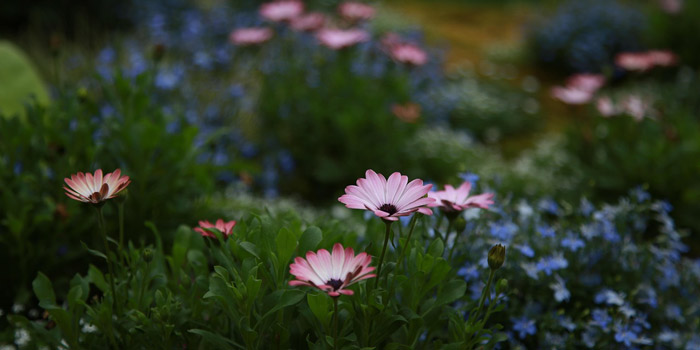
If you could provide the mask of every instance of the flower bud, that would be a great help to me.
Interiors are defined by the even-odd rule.
[[[88,92],[86,88],[84,87],[79,87],[76,94],[78,98],[78,100],[82,103],[84,103],[88,101]]]
[[[466,227],[466,221],[463,216],[458,216],[454,221],[453,225],[456,232],[459,233],[463,232]]]
[[[500,279],[497,284],[496,287],[496,293],[499,294],[505,294],[508,289],[508,280],[506,279]]]
[[[142,253],[143,260],[147,263],[151,262],[153,259],[153,253],[151,249],[149,248],[145,248]]]
[[[492,270],[496,270],[500,268],[503,264],[505,259],[505,254],[506,250],[504,245],[498,244],[490,248],[488,255],[488,264]]]

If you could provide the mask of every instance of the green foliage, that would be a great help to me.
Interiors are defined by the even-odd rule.
[[[691,70],[683,70],[670,82],[650,83],[634,89],[622,89],[615,93],[619,102],[629,93],[638,94],[650,102],[647,118],[638,121],[626,115],[609,118],[591,117],[583,127],[571,128],[568,134],[567,150],[575,157],[569,166],[577,168],[590,181],[589,188],[598,198],[609,200],[625,193],[631,188],[642,186],[655,197],[669,200],[675,209],[672,214],[679,222],[680,226],[700,229],[700,224],[695,213],[700,209],[700,182],[697,175],[700,171],[700,164],[695,160],[700,159],[700,125],[697,113],[700,109],[700,80],[697,73]]]
[[[63,340],[72,348],[120,348],[138,349],[191,347],[203,349],[334,348],[333,317],[339,317],[338,348],[349,349],[374,348],[403,349],[418,346],[465,348],[468,339],[482,339],[480,335],[490,332],[484,321],[468,328],[454,305],[466,308],[475,303],[466,296],[467,285],[443,257],[444,246],[441,240],[434,240],[426,251],[420,238],[405,242],[409,251],[401,265],[391,264],[378,289],[372,288],[374,280],[359,283],[353,287],[355,295],[339,297],[339,315],[333,315],[333,298],[312,288],[289,287],[289,257],[306,254],[297,248],[297,241],[303,242],[303,247],[327,247],[341,239],[359,252],[363,246],[378,248],[373,241],[382,239],[383,232],[373,232],[384,225],[370,225],[364,238],[344,229],[333,220],[323,219],[317,222],[305,222],[291,212],[276,214],[245,214],[238,222],[231,237],[206,238],[184,226],[175,231],[170,249],[163,249],[158,231],[151,225],[157,243],[140,249],[129,243],[112,258],[116,264],[116,276],[105,275],[91,264],[86,274],[75,276],[65,297],[56,297],[51,281],[40,272],[32,285],[42,308],[48,311],[48,319],[33,321],[18,315],[11,318],[13,325],[30,331],[32,346],[58,347]],[[115,278],[117,295],[112,295],[106,279]],[[145,248],[152,252],[153,258],[150,262],[142,259]],[[395,263],[398,251],[388,254]],[[411,237],[422,237],[426,232],[418,232]]]
[[[202,207],[197,199],[211,190],[210,167],[197,161],[198,150],[193,143],[198,130],[184,124],[179,133],[168,132],[170,123],[182,123],[182,117],[165,114],[150,96],[150,77],[147,72],[132,81],[120,76],[91,90],[65,91],[49,106],[34,103],[28,106],[24,117],[4,115],[0,120],[0,181],[4,185],[0,195],[0,243],[2,247],[0,262],[17,267],[2,276],[4,300],[10,303],[18,291],[25,287],[41,265],[47,273],[69,269],[87,257],[81,241],[88,247],[98,247],[99,237],[96,233],[94,210],[65,196],[62,188],[64,178],[79,172],[92,172],[101,167],[106,173],[121,168],[123,174],[139,180],[129,185],[125,208],[124,234],[134,239],[146,220],[151,220],[165,228],[174,228],[182,221],[198,219]],[[104,207],[106,214],[116,216],[118,204],[110,203]],[[107,229],[113,237],[117,237],[118,225],[108,225]],[[102,110],[104,105],[111,106],[111,110]]]
[[[21,50],[10,43],[6,41],[0,41],[0,80],[3,82],[0,87],[0,112],[6,117],[24,113],[24,104],[30,102],[32,97],[39,103],[45,105],[49,102],[48,95],[41,79],[27,57],[23,54]]]

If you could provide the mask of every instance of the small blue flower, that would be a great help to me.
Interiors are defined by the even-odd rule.
[[[591,214],[595,209],[595,208],[589,200],[585,198],[582,198],[580,202],[580,206],[579,210],[582,215],[587,217],[591,215]]]
[[[529,245],[523,244],[524,245],[520,245],[516,246],[516,250],[517,248],[521,253],[527,257],[531,258],[534,257],[535,253],[531,247]]]
[[[568,236],[561,241],[561,246],[565,248],[567,248],[573,252],[575,252],[585,246],[585,242],[581,239],[574,237],[570,232],[569,236]]]
[[[638,186],[631,191],[632,196],[634,196],[638,203],[641,203],[647,201],[651,199],[651,195],[647,192],[640,186]]]
[[[537,329],[536,325],[535,320],[528,319],[526,316],[521,316],[523,317],[517,319],[513,318],[511,320],[513,323],[513,330],[517,332],[520,339],[524,339],[528,335],[533,335],[536,333]]]
[[[612,317],[608,314],[606,310],[602,309],[594,309],[591,313],[592,319],[592,323],[597,326],[598,326],[603,329],[606,329],[612,321]]]
[[[554,238],[556,233],[554,229],[549,226],[545,224],[541,225],[538,225],[537,228],[538,232],[540,233],[543,238]]]
[[[568,301],[571,295],[570,291],[566,287],[565,282],[559,275],[555,275],[556,282],[550,284],[550,288],[554,291],[554,297],[557,302]]]
[[[600,304],[602,303],[610,305],[615,305],[620,306],[624,304],[624,300],[621,295],[609,289],[605,288],[595,295],[594,298],[595,303]]]
[[[536,265],[538,271],[542,271],[549,276],[553,271],[561,269],[568,267],[568,262],[563,256],[559,255],[554,255],[556,256],[544,257],[540,258]]]
[[[616,332],[614,337],[617,342],[619,343],[623,343],[628,347],[632,345],[632,343],[636,341],[638,337],[635,333],[631,331],[628,327],[624,327]]]
[[[552,199],[542,199],[539,203],[538,205],[539,209],[550,214],[555,215],[559,215],[560,213],[560,209],[557,203],[557,202]]]
[[[471,184],[473,188],[479,180],[480,179],[479,175],[469,172],[465,172],[467,173],[463,173],[459,174],[459,176],[463,181],[472,183]]]
[[[491,222],[490,225],[490,234],[496,238],[502,241],[510,241],[517,231],[518,229],[517,225],[511,222],[507,222],[503,223],[499,222]]]

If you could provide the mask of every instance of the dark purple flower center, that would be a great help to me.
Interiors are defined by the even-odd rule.
[[[392,204],[383,204],[383,205],[379,207],[379,210],[383,211],[391,215],[395,214],[397,212],[397,208]]]
[[[336,291],[343,285],[343,281],[338,279],[332,279],[326,283],[334,289],[332,290]]]

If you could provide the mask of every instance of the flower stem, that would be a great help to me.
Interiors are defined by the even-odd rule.
[[[115,286],[114,281],[115,276],[114,271],[110,257],[110,250],[108,245],[106,229],[104,221],[104,218],[101,207],[97,207],[98,218],[98,222],[101,230],[103,242],[104,244],[107,263],[110,276],[110,284],[112,295],[112,306],[118,305]]]
[[[490,294],[490,290],[494,275],[495,275],[495,270],[491,269],[487,284],[485,288],[482,292],[482,293],[478,307],[476,313],[470,322],[471,323],[473,324],[479,316],[480,313],[483,307],[484,302],[487,294],[491,295]]]
[[[339,316],[338,311],[338,297],[333,297],[334,303],[334,349],[338,349],[338,320]]]
[[[385,237],[383,247],[378,266],[377,271],[377,277],[375,281],[375,288],[379,287],[378,286],[379,281],[381,277],[381,270],[386,250],[388,244],[388,240],[390,235],[392,222],[390,221],[385,221],[386,227]]]
[[[457,240],[460,234],[460,232],[455,232],[455,238],[453,242],[452,246],[450,249],[448,257],[448,261],[452,259],[453,253],[457,244]],[[453,221],[455,220],[450,220],[448,226],[448,231],[446,236],[448,236],[451,229],[453,225]]]
[[[120,262],[123,263],[124,245],[124,205],[123,200],[122,202],[118,204],[119,229],[119,250]]]
[[[411,220],[409,232],[407,237],[406,242],[397,261],[397,270],[401,265],[407,249],[409,248],[410,241],[415,227],[418,220],[417,217],[421,214],[415,213]]]

